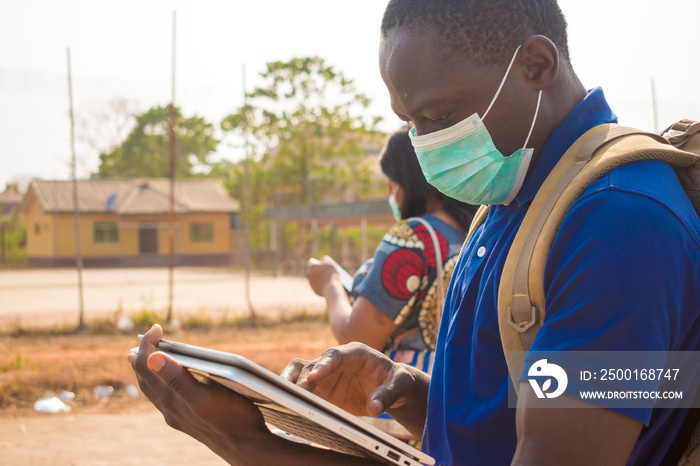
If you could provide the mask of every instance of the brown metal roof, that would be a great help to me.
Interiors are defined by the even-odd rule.
[[[129,179],[125,180],[105,179],[78,180],[79,210],[85,213],[103,213],[110,212],[122,215],[163,214],[169,212],[169,181],[165,179]],[[240,208],[239,203],[231,198],[221,182],[214,180],[177,180],[175,184],[175,213],[216,212],[238,212]],[[52,181],[34,180],[30,187],[44,212],[74,212],[73,181]]]
[[[23,194],[18,191],[15,186],[10,185],[2,192],[0,192],[0,217],[4,217],[15,213],[19,207],[23,198]]]

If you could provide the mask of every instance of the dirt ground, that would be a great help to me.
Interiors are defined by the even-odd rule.
[[[221,460],[201,444],[166,426],[161,416],[142,395],[134,399],[127,395],[127,387],[136,382],[126,358],[127,351],[137,342],[135,336],[118,335],[112,336],[0,337],[0,465],[132,465],[147,463],[153,465],[198,465],[223,464]],[[314,358],[335,342],[326,323],[319,321],[269,325],[264,328],[224,328],[207,331],[166,333],[167,338],[239,353],[278,373],[292,357]],[[62,389],[76,393],[71,412],[58,414],[40,414],[33,411],[33,402],[47,392],[59,393]],[[101,384],[114,386],[114,394],[109,398],[97,399],[92,394],[93,387]]]
[[[171,429],[164,423],[160,414],[144,404],[143,407],[119,414],[93,414],[47,415],[39,417],[13,417],[0,420],[0,463],[7,465],[141,465],[145,463],[152,465],[220,465],[226,463],[202,445],[181,433]]]

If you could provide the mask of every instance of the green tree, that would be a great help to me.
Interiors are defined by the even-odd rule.
[[[368,156],[377,151],[384,137],[376,128],[380,117],[370,117],[366,114],[370,99],[356,91],[353,81],[318,57],[294,58],[287,62],[270,62],[261,77],[265,83],[248,94],[251,104],[224,118],[221,125],[224,132],[241,137],[245,129],[250,137],[249,147],[255,163],[263,164],[265,174],[262,180],[273,190],[264,194],[277,205],[289,205],[309,203],[329,203],[352,199],[365,199],[377,196],[371,168],[367,162]]]
[[[141,114],[135,116],[136,124],[123,142],[112,151],[100,153],[100,164],[97,177],[169,177],[169,106],[156,106]],[[209,156],[216,148],[219,142],[213,135],[213,125],[200,116],[183,118],[179,108],[176,108],[176,177],[181,178],[192,177],[209,170]]]
[[[227,174],[229,186],[234,197],[244,200],[243,185],[245,164],[248,163],[250,194],[250,245],[253,250],[266,248],[269,244],[270,228],[264,217],[265,210],[270,207],[339,202],[376,198],[385,194],[385,183],[376,177],[376,159],[371,157],[377,153],[386,136],[376,129],[381,118],[369,116],[367,112],[370,100],[356,90],[353,81],[317,56],[268,63],[265,71],[260,74],[263,83],[247,95],[250,102],[222,120],[221,127],[228,138],[237,141],[240,146],[246,140],[250,160],[236,163],[221,163],[210,174]],[[299,243],[299,232],[293,224],[282,226],[278,238],[282,250],[294,249]]]

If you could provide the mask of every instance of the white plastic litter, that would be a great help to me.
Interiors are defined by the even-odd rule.
[[[67,412],[71,411],[71,407],[67,405],[56,396],[52,396],[47,398],[43,398],[39,400],[34,403],[34,408],[36,412],[41,413],[54,413]]]
[[[71,401],[75,398],[75,394],[73,392],[65,391],[61,391],[57,396],[61,401],[65,403]]]
[[[140,391],[136,386],[129,384],[124,387],[124,390],[127,396],[131,398],[138,398],[140,395]]]
[[[134,328],[134,323],[129,317],[123,316],[118,319],[116,325],[119,331],[125,332],[129,332],[133,330]]]
[[[94,397],[99,398],[107,398],[111,397],[115,389],[111,386],[99,385],[95,387],[94,386],[93,393],[92,391]]]

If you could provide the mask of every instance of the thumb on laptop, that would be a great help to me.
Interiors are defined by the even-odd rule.
[[[149,356],[147,362],[148,368],[156,374],[163,382],[166,386],[186,399],[196,395],[199,390],[201,390],[201,386],[187,370],[171,357],[161,352],[155,352]]]
[[[389,372],[388,376],[384,383],[373,390],[370,394],[367,401],[367,410],[371,416],[378,416],[390,408],[398,408],[404,404],[412,389],[413,382],[413,378],[407,370],[394,370]]]

